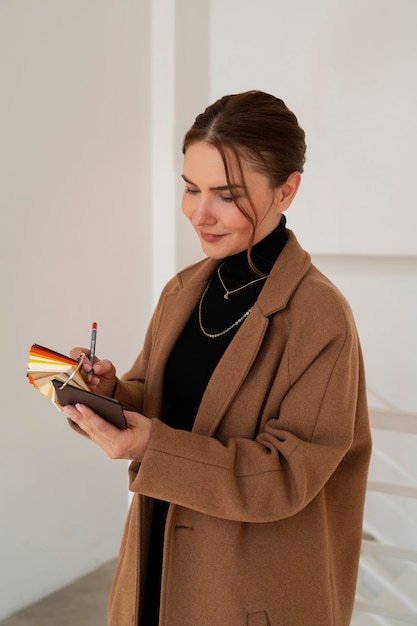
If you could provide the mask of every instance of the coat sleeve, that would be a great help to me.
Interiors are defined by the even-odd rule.
[[[124,409],[138,412],[142,412],[144,382],[145,384],[148,351],[146,347],[150,344],[150,340],[145,339],[144,346],[141,352],[136,359],[130,370],[121,377],[117,379],[112,396],[122,403]],[[150,333],[150,329],[148,329],[148,336]]]
[[[132,491],[171,502],[213,516],[236,521],[263,522],[278,520],[295,514],[308,505],[324,487],[344,489],[344,477],[365,476],[369,457],[370,443],[362,360],[355,326],[347,311],[339,308],[326,333],[319,332],[319,338],[310,336],[305,324],[299,323],[299,331],[292,329],[290,345],[282,359],[274,385],[279,388],[284,378],[288,382],[274,413],[269,416],[254,439],[230,438],[224,443],[215,438],[170,428],[157,420],[153,421],[150,442],[141,464],[132,463],[130,469],[130,487]],[[276,393],[273,386],[269,395]]]

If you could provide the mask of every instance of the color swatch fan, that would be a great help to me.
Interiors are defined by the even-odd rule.
[[[82,364],[83,354],[81,360],[76,360],[34,343],[30,348],[27,375],[30,383],[43,394],[49,398],[61,411],[61,407],[58,400],[55,388],[52,382],[54,380],[59,380],[65,385],[70,381],[72,386],[82,389],[88,390],[88,386],[83,379],[79,371]]]

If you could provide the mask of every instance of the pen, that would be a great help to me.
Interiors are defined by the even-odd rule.
[[[96,345],[97,323],[93,321],[92,326],[91,338],[90,351],[90,360],[92,364],[92,367],[88,373],[88,380],[91,380],[94,373],[93,365],[94,363],[95,349]]]

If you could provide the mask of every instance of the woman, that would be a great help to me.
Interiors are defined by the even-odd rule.
[[[196,231],[206,258],[182,271],[165,286],[147,332],[142,351],[131,369],[119,380],[110,361],[95,360],[91,390],[118,398],[124,404],[129,430],[119,431],[84,406],[66,407],[66,415],[112,458],[130,458],[130,489],[134,492],[110,599],[108,623],[112,626],[150,625],[179,626],[348,626],[352,612],[359,556],[365,487],[371,446],[360,346],[350,308],[338,290],[314,267],[292,232],[286,229],[283,212],[290,206],[299,188],[305,157],[304,133],[293,114],[281,100],[262,92],[255,91],[221,98],[198,117],[184,139],[183,211]],[[71,354],[76,357],[86,349],[75,348]],[[86,374],[92,366],[86,358]]]

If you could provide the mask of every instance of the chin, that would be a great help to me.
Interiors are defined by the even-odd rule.
[[[202,247],[202,249],[205,255],[209,258],[215,260],[220,260],[225,258],[229,254],[224,254],[217,251],[217,252],[208,249],[204,247]]]

